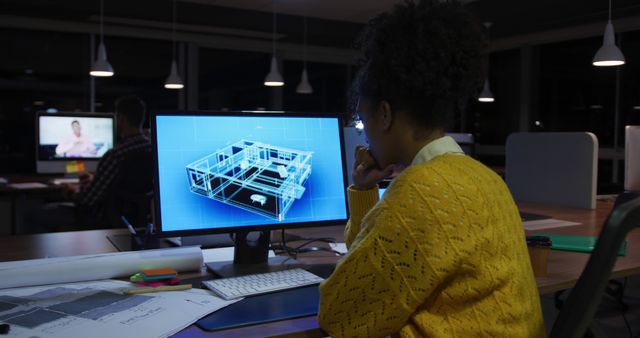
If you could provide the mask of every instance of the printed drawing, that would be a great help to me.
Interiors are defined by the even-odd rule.
[[[245,140],[241,140],[217,151],[186,166],[190,189],[193,193],[280,221],[285,220],[285,215],[295,201],[303,196],[306,189],[304,185],[311,173],[312,152],[289,149],[268,144]]]

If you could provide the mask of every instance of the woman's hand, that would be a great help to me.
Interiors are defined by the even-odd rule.
[[[354,169],[352,174],[353,180],[353,188],[357,190],[369,190],[375,188],[378,182],[392,174],[394,169],[394,165],[390,165],[385,168],[380,168],[378,163],[372,155],[368,148],[361,145],[357,145],[355,153],[355,158]]]
[[[84,188],[90,185],[92,182],[94,178],[94,176],[92,173],[86,172],[88,173],[83,173],[79,178],[79,183],[81,188]]]

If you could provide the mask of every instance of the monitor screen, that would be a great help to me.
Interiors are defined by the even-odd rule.
[[[91,114],[81,115],[77,114],[71,115],[38,115],[38,133],[37,137],[38,160],[97,159],[114,146],[114,117],[110,115],[95,115]]]
[[[633,192],[640,192],[640,126],[626,126],[625,131],[625,181],[624,186],[625,190]]]
[[[180,114],[155,114],[151,120],[157,159],[157,175],[156,224],[162,233],[176,232],[229,232],[239,229],[262,229],[333,224],[344,224],[347,218],[347,208],[345,186],[344,157],[341,144],[341,122],[338,116],[323,116],[294,113],[207,112]]]

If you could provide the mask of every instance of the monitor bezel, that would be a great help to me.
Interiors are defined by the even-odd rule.
[[[35,119],[36,129],[35,137],[36,153],[36,162],[58,162],[81,161],[98,161],[103,157],[82,157],[46,159],[40,159],[40,117],[44,116],[51,117],[61,117],[98,118],[108,118],[112,119],[112,129],[113,143],[112,150],[117,145],[117,119],[115,113],[78,112],[58,112],[54,113],[38,112]]]
[[[151,133],[151,140],[153,148],[153,162],[155,195],[153,199],[153,204],[154,208],[153,215],[154,228],[158,237],[189,236],[228,233],[234,233],[238,231],[246,232],[257,231],[315,227],[336,226],[345,225],[349,218],[348,198],[346,190],[347,184],[346,156],[344,150],[343,119],[341,114],[337,113],[323,113],[280,111],[175,111],[171,112],[152,112],[150,117]],[[250,117],[265,117],[276,116],[280,117],[333,118],[337,118],[340,143],[340,149],[342,161],[343,184],[345,188],[343,190],[345,206],[345,218],[332,220],[304,222],[297,222],[278,224],[267,224],[244,226],[214,228],[187,230],[176,230],[164,231],[162,221],[162,213],[160,197],[159,169],[158,164],[157,129],[156,122],[157,116],[185,116],[183,115],[196,116],[227,116]]]

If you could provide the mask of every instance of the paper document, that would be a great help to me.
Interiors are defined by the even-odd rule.
[[[234,247],[222,247],[224,248],[219,248],[203,249],[202,251],[203,261],[206,263],[213,262],[234,261]],[[275,257],[273,250],[269,250],[268,257]]]
[[[334,250],[344,255],[345,254],[349,251],[348,250],[346,246],[346,243],[329,243],[330,246],[332,250]]]
[[[581,223],[574,222],[550,218],[550,219],[535,220],[523,222],[523,226],[525,230],[533,231],[534,230],[540,230],[554,228],[565,227],[570,226],[581,225]]]
[[[13,183],[8,185],[8,187],[15,189],[21,190],[36,189],[40,189],[49,187],[46,184],[38,182],[26,182],[24,183]]]
[[[0,290],[0,321],[10,324],[11,328],[7,337],[44,337],[61,338],[80,337],[101,338],[124,337],[146,338],[167,337],[176,333],[206,315],[235,302],[222,300],[208,291],[199,289],[132,295],[123,294],[124,290],[133,287],[129,282],[110,280]]]
[[[96,280],[130,276],[143,269],[166,268],[172,268],[180,272],[185,271],[199,271],[202,264],[202,252],[198,246],[188,247],[102,254],[15,261],[0,263],[0,289],[16,287],[61,283]]]

